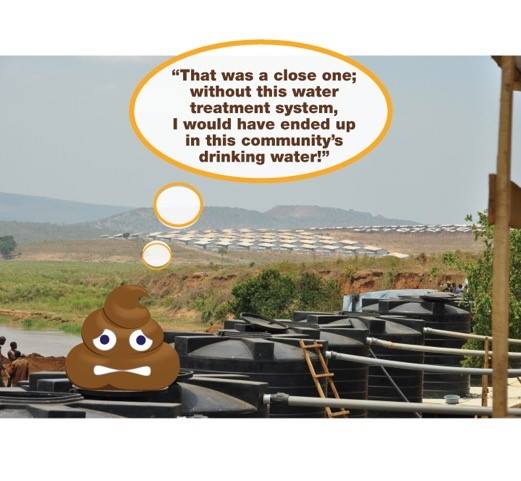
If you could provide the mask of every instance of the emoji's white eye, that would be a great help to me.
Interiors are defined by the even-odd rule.
[[[135,330],[129,337],[129,341],[130,345],[134,350],[141,351],[145,351],[149,349],[152,345],[153,341],[146,336],[144,334],[141,330]]]
[[[101,335],[93,340],[95,347],[100,350],[105,351],[112,349],[115,345],[117,340],[116,336],[114,332],[108,329],[104,329]]]

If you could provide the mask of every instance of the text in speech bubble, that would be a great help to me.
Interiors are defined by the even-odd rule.
[[[371,151],[384,137],[390,125],[392,113],[391,100],[384,85],[373,73],[359,63],[336,52],[314,46],[291,42],[266,40],[228,42],[204,47],[174,57],[153,70],[140,82],[131,99],[130,112],[132,126],[143,143],[164,160],[191,172],[225,180],[249,182],[273,182],[303,179],[333,171],[355,162]]]

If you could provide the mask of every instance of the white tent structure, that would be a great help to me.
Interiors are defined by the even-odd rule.
[[[388,255],[392,257],[394,257],[400,259],[404,259],[409,257],[411,257],[407,254],[396,252],[390,252]]]

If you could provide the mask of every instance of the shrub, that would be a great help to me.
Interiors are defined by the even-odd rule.
[[[444,262],[462,269],[467,274],[468,288],[464,295],[464,301],[470,308],[474,321],[473,332],[484,335],[491,335],[492,282],[493,249],[494,227],[488,224],[487,214],[479,211],[477,221],[472,225],[475,238],[483,242],[484,250],[476,261],[462,260],[461,256],[450,254],[444,254]],[[510,234],[511,250],[510,281],[510,321],[509,325],[510,337],[521,338],[521,230],[512,229]],[[464,347],[471,349],[483,349],[483,343],[478,340],[469,340]],[[482,361],[478,358],[469,358],[464,361],[464,365],[475,366],[480,366]],[[511,345],[509,350],[521,350],[521,346]],[[467,216],[467,221],[473,221],[472,216]]]
[[[17,245],[13,236],[9,235],[0,237],[0,255],[5,259],[10,259],[15,251]]]
[[[315,273],[304,272],[297,280],[296,285],[296,308],[299,310],[312,310],[323,311],[338,310],[341,296],[341,287],[338,282],[331,280],[324,280]]]
[[[293,309],[326,311],[338,309],[340,304],[341,290],[339,283],[333,280],[325,280],[315,273],[305,272],[300,273],[296,278],[274,269],[267,269],[256,276],[245,281],[237,282],[232,290],[233,299],[230,305],[231,311],[237,316],[242,312],[251,312],[271,318],[284,317],[290,317]]]
[[[212,324],[216,322],[221,322],[225,320],[230,310],[230,307],[228,303],[219,301],[219,300],[212,296],[208,297],[200,296],[193,301],[193,307],[201,313],[201,322],[208,324]]]
[[[253,312],[268,317],[289,316],[295,295],[295,282],[288,276],[282,275],[280,271],[273,269],[269,269],[263,271],[257,276],[242,282],[236,283],[232,290],[231,311],[237,316],[242,312]]]

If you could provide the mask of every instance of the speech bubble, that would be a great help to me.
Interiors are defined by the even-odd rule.
[[[381,142],[390,127],[392,115],[392,103],[386,88],[375,74],[358,62],[337,52],[320,47],[296,42],[273,40],[241,40],[209,45],[179,55],[159,65],[146,75],[134,91],[130,104],[130,120],[135,133],[147,148],[166,161],[190,172],[222,180],[245,182],[278,182],[299,180],[329,173],[353,163],[365,156]]]
[[[171,262],[173,256],[169,245],[162,241],[151,241],[144,246],[142,250],[142,262],[149,268],[153,270],[161,270],[167,268]]]
[[[169,227],[179,229],[185,228],[195,223],[199,219],[202,214],[204,207],[203,199],[201,194],[196,188],[189,184],[182,182],[172,182],[161,187],[154,196],[153,207],[156,217],[160,222]]]

